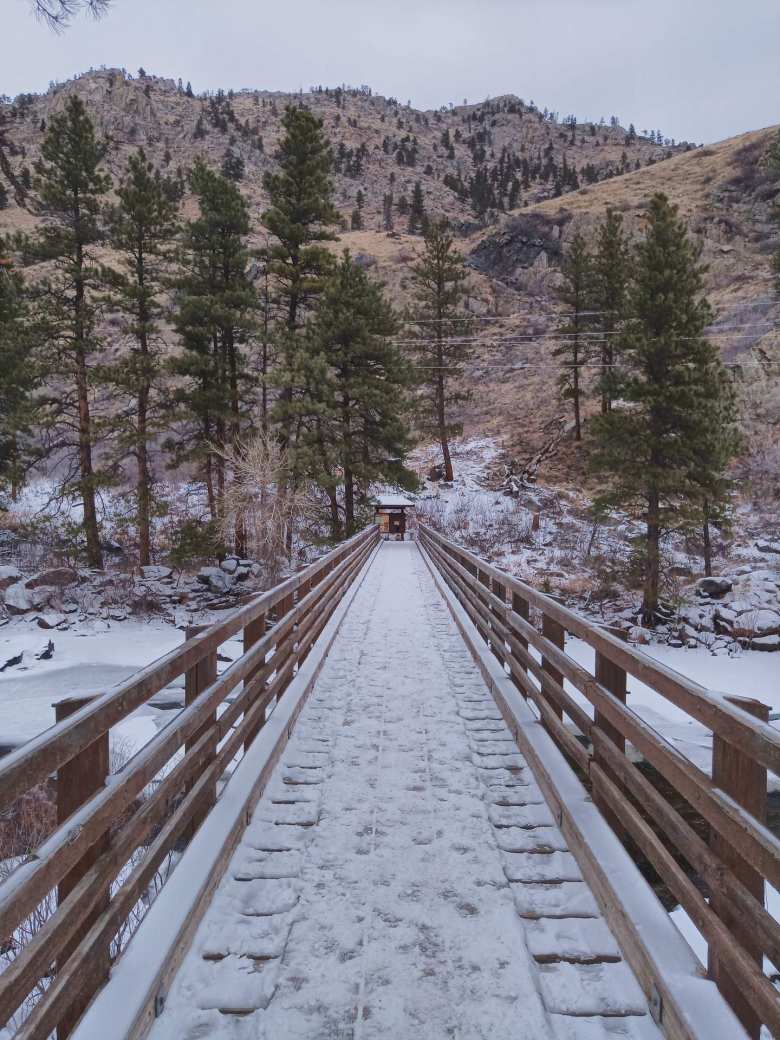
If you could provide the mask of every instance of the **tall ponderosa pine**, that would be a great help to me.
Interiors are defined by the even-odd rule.
[[[463,389],[464,364],[473,354],[468,344],[469,325],[459,311],[459,306],[467,294],[467,274],[462,256],[455,248],[453,238],[445,221],[433,221],[425,233],[425,248],[411,268],[412,294],[416,302],[412,315],[418,322],[413,350],[417,364],[420,389],[417,424],[421,431],[436,438],[441,447],[444,479],[451,482],[454,476],[449,441],[462,432],[462,425],[452,419],[452,409],[470,399],[471,393]]]
[[[300,331],[312,302],[322,290],[323,282],[333,263],[332,256],[323,243],[334,240],[335,236],[327,227],[338,223],[338,214],[331,202],[332,186],[329,177],[332,162],[329,142],[323,131],[322,122],[306,109],[288,106],[282,119],[284,134],[277,153],[278,171],[264,175],[264,186],[270,197],[269,207],[262,215],[262,222],[273,240],[268,248],[268,262],[280,314],[277,339],[280,357],[278,377],[280,394],[275,416],[281,422],[283,442],[288,443],[292,437],[293,418],[291,407],[295,390],[296,373],[299,367]]]
[[[195,460],[201,463],[212,519],[219,518],[225,487],[225,463],[221,449],[239,442],[244,417],[247,370],[245,345],[254,332],[257,299],[247,274],[248,257],[247,238],[250,228],[248,205],[235,184],[198,161],[191,174],[192,189],[199,202],[200,215],[184,225],[181,259],[183,275],[178,285],[177,306],[174,321],[183,349],[172,362],[175,373],[184,379],[177,394],[185,427],[177,441],[168,441],[176,461]]]
[[[573,238],[561,266],[563,281],[558,293],[560,300],[566,309],[567,320],[561,331],[561,338],[553,351],[554,356],[561,359],[562,371],[559,380],[562,399],[572,401],[573,408],[575,441],[582,440],[582,400],[583,396],[582,367],[588,360],[589,339],[585,336],[590,327],[589,315],[593,276],[592,259],[583,237],[578,232]]]
[[[0,259],[0,487],[9,487],[12,499],[16,497],[33,457],[28,446],[28,439],[36,418],[37,403],[35,393],[38,387],[40,368],[36,352],[36,330],[32,324],[22,276],[7,259]]]
[[[660,595],[662,538],[672,530],[684,532],[697,529],[701,519],[702,462],[712,444],[713,426],[720,414],[713,396],[725,382],[720,378],[721,364],[716,348],[706,339],[705,330],[713,315],[703,294],[703,269],[698,263],[700,251],[688,238],[686,228],[665,195],[658,194],[649,203],[646,236],[633,250],[634,280],[628,294],[628,318],[618,343],[622,367],[615,370],[613,410],[592,420],[594,439],[592,467],[605,481],[606,489],[597,499],[598,508],[621,507],[645,523],[643,562],[644,578],[642,616],[648,626],[656,623]],[[703,479],[708,488],[714,487],[712,474]]]
[[[623,229],[623,216],[609,208],[605,218],[599,227],[593,257],[593,272],[591,298],[593,331],[599,333],[601,341],[600,358],[601,368],[597,388],[601,403],[602,415],[611,410],[613,397],[612,386],[613,366],[617,363],[616,338],[625,317],[630,265],[630,252]]]
[[[139,564],[151,564],[151,542],[152,476],[149,454],[150,442],[160,428],[162,402],[159,395],[162,370],[162,341],[160,335],[160,321],[163,311],[162,295],[165,290],[177,225],[176,187],[148,161],[142,148],[129,158],[125,174],[117,190],[117,205],[110,210],[109,226],[111,242],[121,259],[122,269],[107,274],[112,286],[111,304],[123,317],[122,331],[128,343],[111,367],[110,376],[123,402],[117,438],[121,455],[131,454],[135,461],[136,506],[139,543]]]
[[[89,248],[105,238],[99,220],[103,197],[110,188],[110,177],[101,169],[109,145],[96,137],[95,129],[81,99],[73,94],[66,103],[65,111],[51,116],[41,148],[42,161],[38,168],[37,192],[46,222],[28,246],[36,260],[50,261],[54,271],[41,296],[41,316],[48,329],[50,375],[63,384],[63,392],[52,391],[48,401],[47,422],[56,433],[52,447],[57,453],[76,454],[76,475],[67,481],[64,491],[74,491],[82,501],[88,565],[102,567],[102,554],[95,496],[103,475],[96,471],[94,456],[97,433],[92,410],[92,394],[100,370],[92,361],[102,346],[96,327],[98,294],[103,272]],[[76,443],[71,438],[75,429]]]
[[[308,473],[330,492],[332,535],[339,538],[341,527],[336,491],[339,482],[343,484],[343,505],[346,536],[355,532],[359,500],[366,497],[371,483],[380,480],[412,488],[416,478],[403,466],[410,443],[406,424],[411,373],[408,363],[390,338],[398,331],[398,321],[381,288],[345,252],[325,287],[309,331],[312,339],[311,418],[300,446],[306,451]]]

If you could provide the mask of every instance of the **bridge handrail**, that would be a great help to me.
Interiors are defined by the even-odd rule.
[[[0,765],[0,805],[6,806],[51,775],[80,762],[94,763],[95,748],[108,745],[108,730],[183,673],[189,684],[185,707],[117,772],[85,794],[83,801],[0,886],[0,936],[15,937],[21,924],[58,888],[58,905],[0,975],[0,1024],[12,1017],[56,964],[56,977],[16,1033],[20,1040],[45,1040],[56,1027],[65,1036],[106,976],[109,944],[135,907],[167,854],[191,835],[217,799],[217,781],[257,735],[264,723],[269,705],[280,698],[378,539],[378,529],[371,525],[311,565],[208,628],[8,756]],[[101,943],[76,980],[69,958],[85,934],[97,930]],[[215,656],[220,645],[241,630],[244,634],[244,653],[217,677]],[[273,609],[277,618],[267,633],[265,618]],[[139,848],[145,852],[139,863],[129,863]],[[226,698],[241,682],[244,686],[231,700]]]
[[[764,953],[780,969],[780,925],[763,906],[764,882],[780,888],[780,841],[766,826],[766,767],[777,773],[780,762],[780,734],[762,720],[652,659],[553,599],[492,565],[425,524],[419,526],[421,545],[460,601],[482,637],[524,697],[534,704],[549,734],[590,785],[594,800],[620,838],[631,838],[710,944],[710,973],[736,1011],[755,1033],[758,1019],[780,1036],[780,998],[762,969]],[[633,675],[709,729],[713,736],[713,776],[709,776],[626,704],[626,674]],[[596,655],[592,672],[572,659],[564,650],[566,631],[592,646]],[[666,783],[710,826],[707,842],[667,796]],[[638,751],[655,774],[644,773],[626,751],[627,740]],[[680,856],[698,874],[710,897],[708,901],[680,863]],[[593,718],[565,688],[566,680],[591,703]],[[541,615],[541,632],[533,622],[530,606]]]

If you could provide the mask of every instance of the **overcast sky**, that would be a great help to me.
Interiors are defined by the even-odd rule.
[[[780,121],[780,0],[393,0],[114,0],[110,14],[97,24],[82,16],[60,37],[29,15],[30,0],[4,0],[0,45],[0,93],[38,92],[91,66],[113,66],[191,80],[194,90],[251,87],[294,91],[315,84],[368,84],[377,92],[426,108],[510,93],[580,119],[619,116],[625,125],[632,120],[639,129],[658,129],[671,138],[710,142]]]

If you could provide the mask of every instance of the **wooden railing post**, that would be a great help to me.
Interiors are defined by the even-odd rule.
[[[506,605],[506,587],[499,581],[493,578],[490,583],[491,592]],[[504,644],[501,640],[500,647],[496,645],[495,639],[492,646],[492,651],[503,666],[506,657]],[[491,612],[499,621],[504,626],[506,622],[505,615],[501,613],[498,609],[492,607]]]
[[[529,606],[528,601],[515,592],[512,592],[512,610],[521,617],[525,621],[529,621]],[[527,651],[528,647],[528,640],[516,633],[515,638]],[[527,700],[527,693],[519,682],[518,682],[512,674],[512,680]],[[516,659],[516,666],[523,671],[527,673],[527,666],[521,661]]]
[[[625,705],[627,699],[627,676],[625,671],[599,650],[595,651],[595,679]],[[625,754],[625,736],[596,708],[594,712],[594,725],[600,728],[605,735],[621,752]],[[594,800],[615,832],[622,836],[624,832],[617,819],[600,796],[598,788],[594,787]],[[606,762],[595,745],[593,751],[593,761],[599,765],[616,785],[620,786],[620,781]],[[628,634],[625,630],[609,626],[608,631],[613,635],[627,642]]]
[[[207,654],[185,673],[185,706],[189,705],[206,689],[217,680],[217,649]],[[185,841],[189,841],[210,810],[216,802],[216,777],[214,783],[210,786],[201,808],[195,815],[184,834]],[[204,723],[185,744],[185,754],[193,747],[209,728],[216,724],[216,712],[208,716]],[[205,625],[188,626],[185,632],[185,639],[191,639],[209,627]],[[217,744],[216,735],[203,764],[204,769],[216,758]],[[185,791],[189,791],[196,781],[192,780],[186,784]]]
[[[266,633],[266,615],[263,613],[245,626],[243,633],[243,651],[245,655]],[[261,719],[248,733],[244,743],[244,750],[245,754],[264,723]],[[264,662],[260,661],[257,665],[249,674],[244,681],[245,686],[249,684],[256,674],[263,666]],[[262,696],[264,691],[261,687],[256,696]],[[247,713],[252,705],[251,703],[247,705]]]
[[[562,651],[565,647],[565,630],[561,624],[546,614],[543,614],[542,623],[542,635]],[[548,660],[542,655],[542,669],[548,673],[555,682],[563,686],[563,674]],[[548,698],[550,708],[561,720],[563,716],[562,708]]]
[[[57,817],[58,825],[63,823],[91,797],[103,787],[109,772],[109,736],[107,730],[91,744],[60,768],[57,773]],[[77,997],[60,1019],[57,1028],[57,1040],[67,1038],[98,990],[108,978],[110,963],[110,951],[108,942],[92,951],[92,962],[89,980],[83,980]],[[110,839],[107,831],[85,854],[62,879],[57,888],[58,905],[62,903],[94,863],[108,848]],[[78,931],[64,948],[57,962],[57,970],[61,971],[71,954],[78,946],[102,912],[109,906],[110,890],[107,884],[102,896],[93,909],[84,919]],[[92,701],[93,697],[73,697],[55,703],[55,719],[58,724]]]
[[[767,807],[767,771],[752,758],[717,735],[713,733],[712,778],[714,783],[759,821],[765,824]],[[751,1040],[758,1040],[762,1023],[748,997],[730,976],[710,947],[708,968],[710,976],[741,1021]],[[735,847],[712,828],[710,840],[711,848],[726,867],[730,869],[763,907],[764,901],[764,879],[760,873],[747,864]],[[723,896],[713,891],[710,905],[729,930],[759,967],[763,967],[762,947],[750,925]],[[727,697],[729,701],[762,721],[767,722],[769,717],[769,707],[751,698]]]

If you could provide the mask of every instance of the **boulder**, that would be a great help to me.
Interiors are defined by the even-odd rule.
[[[219,564],[222,571],[230,575],[234,574],[237,570],[239,566],[238,558],[230,556],[226,558]]]
[[[64,587],[78,583],[78,574],[76,570],[66,567],[50,568],[28,579],[25,584],[28,589],[34,589],[43,586],[47,586]]]
[[[761,553],[780,554],[780,542],[769,542],[764,541],[756,543],[756,547]]]
[[[5,589],[4,600],[6,610],[11,614],[23,614],[34,609],[36,605],[33,598],[33,592],[25,587],[24,582],[18,582],[9,586]]]
[[[7,587],[20,581],[22,577],[22,575],[18,568],[14,566],[0,566],[0,591],[6,589]]]
[[[721,577],[706,577],[701,579],[697,584],[697,590],[699,594],[716,597],[720,597],[731,591],[733,587],[733,583],[730,579]]]
[[[768,635],[752,639],[744,644],[751,649],[762,651],[776,652],[780,651],[780,635]]]
[[[754,611],[742,613],[733,625],[736,634],[747,636],[766,636],[780,634],[780,614],[772,610],[766,609],[755,609]]]
[[[37,616],[36,620],[38,627],[48,630],[56,628],[67,621],[66,614],[52,611]]]
[[[227,592],[231,587],[232,583],[228,574],[218,567],[204,567],[197,574],[197,580],[214,592],[221,593]]]
[[[160,581],[171,578],[173,574],[173,570],[168,567],[160,565],[147,565],[140,568],[143,578]]]
[[[48,640],[47,644],[42,649],[42,650],[35,655],[36,660],[50,660],[54,655],[55,646],[52,640]]]
[[[22,663],[24,652],[20,651],[19,653],[8,658],[5,661],[0,667],[0,672],[4,672],[8,668],[16,666]]]

